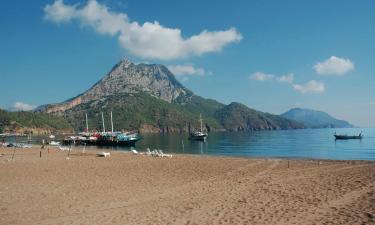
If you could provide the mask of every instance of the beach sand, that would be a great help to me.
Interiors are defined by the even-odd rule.
[[[14,160],[10,161],[12,154],[12,148],[1,148],[0,153],[5,154],[0,157],[0,224],[98,224],[102,225],[109,224],[375,224],[375,163],[368,161],[335,161],[260,159],[177,155],[172,158],[158,158],[111,151],[111,158],[97,158],[93,149],[83,154],[78,150],[73,151],[69,160],[65,159],[67,153],[54,150],[43,150],[42,158],[38,157],[40,148],[24,149],[17,149]]]

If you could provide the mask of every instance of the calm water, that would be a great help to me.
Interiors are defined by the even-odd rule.
[[[375,160],[375,128],[354,128],[352,129],[314,129],[294,130],[272,131],[261,131],[245,133],[241,132],[228,132],[210,133],[206,142],[190,141],[187,138],[187,134],[144,134],[142,140],[137,143],[136,149],[143,152],[147,147],[154,148],[159,148],[169,153],[199,154],[229,156],[263,157],[290,158],[305,158],[351,160]],[[357,134],[362,130],[364,137],[362,140],[341,140],[335,141],[333,135],[335,131],[339,134]],[[131,148],[116,148],[116,150],[128,150]]]

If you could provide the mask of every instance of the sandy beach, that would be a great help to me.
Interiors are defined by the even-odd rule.
[[[110,158],[96,157],[96,151],[90,150],[83,154],[79,149],[72,152],[68,161],[66,157],[67,153],[51,149],[49,153],[44,149],[41,159],[39,155],[40,148],[35,147],[31,149],[17,149],[14,160],[11,160],[13,148],[1,148],[0,167],[0,224],[172,224],[375,224],[375,162],[367,161],[336,161],[261,159],[176,155],[171,158],[159,158],[112,151]]]

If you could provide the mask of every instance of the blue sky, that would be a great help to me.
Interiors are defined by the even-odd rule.
[[[63,101],[85,91],[103,76],[124,56],[136,62],[160,63],[169,67],[184,85],[199,95],[226,103],[237,101],[259,110],[279,114],[293,107],[303,107],[323,110],[335,116],[361,126],[375,126],[375,1],[215,1],[131,1],[100,0],[94,1],[74,0],[41,0],[1,1],[0,6],[0,66],[1,88],[0,108],[25,108],[29,106]]]

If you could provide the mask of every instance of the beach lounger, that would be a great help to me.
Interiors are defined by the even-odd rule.
[[[149,156],[153,155],[152,154],[150,148],[147,148],[146,153],[145,154]]]
[[[159,153],[157,149],[153,149],[155,150],[151,151],[151,156],[158,157],[159,155]]]
[[[160,157],[166,157],[170,158],[173,156],[171,154],[167,154],[163,153],[164,152],[160,149],[158,150],[159,156]]]
[[[69,151],[70,148],[69,147],[65,147],[59,146],[59,148],[58,146],[59,150],[64,151]]]
[[[137,150],[133,149],[131,149],[131,152],[136,155],[140,154],[139,153]]]
[[[133,154],[138,155],[142,155],[145,153],[141,153],[134,149],[131,150]]]
[[[110,152],[99,152],[97,155],[97,157],[104,157],[107,158],[105,157],[110,157]]]

